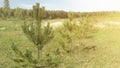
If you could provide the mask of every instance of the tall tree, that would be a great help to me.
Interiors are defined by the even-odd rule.
[[[10,8],[9,1],[10,0],[4,0],[4,8]]]

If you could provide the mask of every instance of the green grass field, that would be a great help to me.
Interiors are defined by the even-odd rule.
[[[60,68],[120,68],[120,30],[120,26],[118,23],[117,25],[109,24],[110,21],[116,22],[116,21],[120,23],[119,20],[119,18],[107,18],[106,20],[102,18],[100,20],[99,17],[97,22],[96,20],[96,23],[100,23],[105,24],[103,25],[107,27],[101,28],[95,28],[98,29],[94,36],[94,38],[88,42],[87,42],[90,46],[95,45],[96,47],[94,51],[93,49],[87,50],[82,50],[82,49],[81,45],[75,52],[70,55],[66,54],[65,57],[66,55],[64,62],[61,66]],[[17,64],[13,62],[10,58],[10,57],[14,57],[15,55],[11,48],[12,42],[11,44],[12,40],[18,46],[20,50],[24,52],[25,49],[29,49],[32,50],[34,55],[36,55],[36,49],[33,44],[34,43],[31,43],[27,37],[26,37],[21,28],[21,26],[23,23],[23,21],[21,20],[0,20],[0,68],[14,68],[15,64],[16,66]],[[58,47],[59,47],[57,40],[59,39],[59,35],[56,35],[54,39],[48,44],[43,48],[43,54],[47,52],[51,52],[52,51]],[[62,22],[65,20],[58,20],[60,19],[56,20],[48,21],[49,22],[56,22],[60,21]],[[97,21],[97,18],[96,19]]]

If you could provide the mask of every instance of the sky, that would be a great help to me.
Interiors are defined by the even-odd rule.
[[[44,5],[46,9],[49,10],[59,10],[70,11],[85,12],[101,11],[120,11],[120,0],[9,0],[10,2],[10,7],[13,8],[19,7],[22,8],[28,9],[32,9],[32,4],[33,6],[36,2],[40,2],[40,3],[43,7]],[[4,6],[3,5],[3,1],[5,0],[0,0],[0,7]]]

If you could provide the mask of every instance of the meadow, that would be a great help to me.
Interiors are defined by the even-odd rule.
[[[73,51],[69,54],[66,53],[62,54],[62,55],[64,59],[59,67],[60,68],[120,68],[120,64],[119,66],[120,60],[120,41],[119,43],[120,37],[120,23],[119,19],[120,17],[105,17],[107,18],[101,17],[90,17],[88,18],[93,19],[94,24],[93,24],[96,30],[94,33],[94,37],[91,39],[86,41],[88,42],[84,44],[86,45],[84,46],[81,45],[77,47],[78,43],[77,41],[81,41],[80,39],[74,40],[73,44],[77,46]],[[0,22],[0,68],[16,68],[15,66],[20,64],[15,63],[10,59],[16,56],[12,49],[11,50],[12,42],[14,42],[17,47],[23,52],[27,49],[31,50],[33,53],[34,57],[36,57],[36,48],[33,43],[29,41],[29,40],[26,36],[22,30],[21,26],[21,24],[22,26],[24,21],[19,19],[1,19]],[[46,44],[42,51],[43,57],[44,59],[44,55],[47,53],[53,53],[56,49],[60,47],[60,45],[58,42],[61,37],[59,34],[59,29],[63,29],[61,25],[60,26],[58,25],[60,27],[55,27],[54,32],[55,30],[55,37],[54,39],[49,42],[51,43]],[[52,20],[46,20],[42,22],[50,22],[51,24],[54,23],[59,22],[59,23],[63,22],[68,19],[56,19]],[[77,18],[73,19],[74,23],[80,21],[78,20],[82,18]],[[95,49],[90,48],[86,48],[91,46],[95,46]],[[51,26],[54,27],[54,26],[55,25]],[[58,60],[57,58],[56,62]]]

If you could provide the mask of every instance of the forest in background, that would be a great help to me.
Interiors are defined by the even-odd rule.
[[[0,18],[17,18],[22,19],[29,18],[33,18],[33,10],[31,9],[25,9],[17,7],[18,8],[11,9],[10,7],[9,2],[10,1],[6,0],[6,2],[4,2],[4,6],[2,7],[0,7]],[[73,13],[74,18],[84,17],[89,16],[120,16],[120,12],[116,11],[106,11],[92,12],[79,12],[69,11]],[[46,10],[44,13],[44,19],[55,19],[60,18],[61,19],[68,18],[68,14],[67,16],[68,11],[60,10]],[[43,8],[45,8],[44,6]]]

